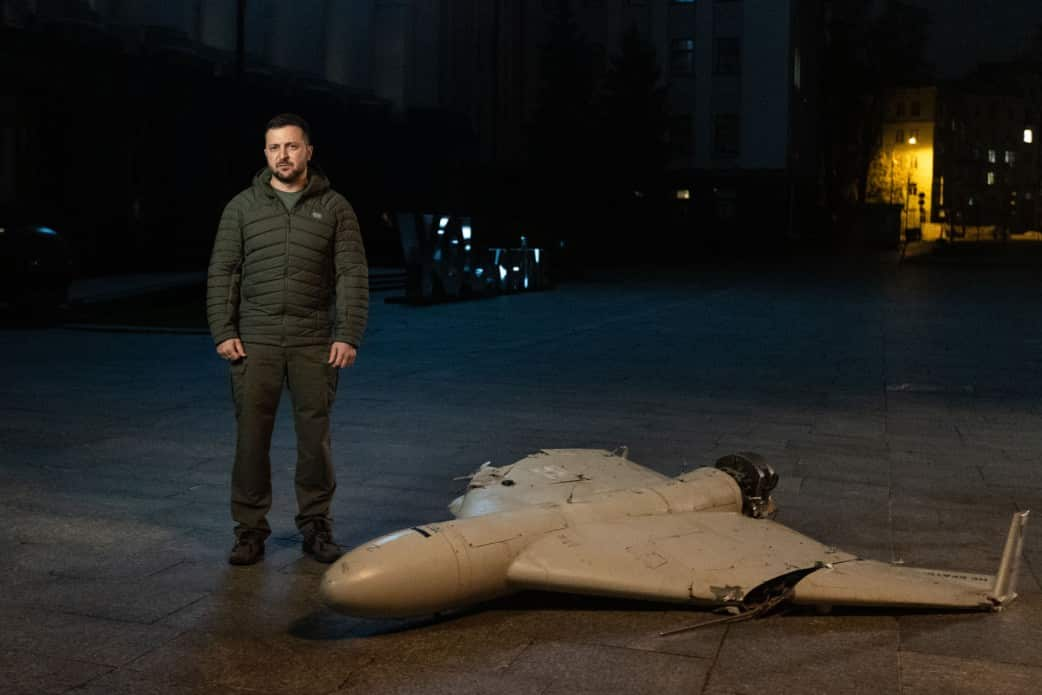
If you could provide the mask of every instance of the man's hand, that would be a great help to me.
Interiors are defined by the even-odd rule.
[[[350,366],[354,363],[357,355],[357,349],[351,344],[344,342],[337,341],[332,343],[328,363],[339,368]]]
[[[241,340],[238,338],[232,338],[221,342],[216,348],[217,353],[223,358],[230,361],[234,361],[246,356]]]

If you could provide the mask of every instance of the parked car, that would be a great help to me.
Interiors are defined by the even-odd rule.
[[[71,247],[63,236],[50,227],[32,224],[23,224],[11,226],[0,226],[0,302],[20,312],[44,313],[52,311],[67,301],[69,286],[73,277],[74,261]]]

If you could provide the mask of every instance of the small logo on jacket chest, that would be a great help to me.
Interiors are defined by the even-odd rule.
[[[323,219],[323,216],[321,212],[316,211],[312,211],[311,216],[315,219],[319,220]]]

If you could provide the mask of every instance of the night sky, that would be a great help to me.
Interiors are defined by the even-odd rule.
[[[956,77],[969,69],[978,61],[1009,58],[1025,46],[1038,25],[1042,24],[1042,0],[1000,0],[965,2],[954,0],[914,0],[915,3],[929,10],[931,14],[930,43],[927,49],[927,57],[936,65],[940,78]]]

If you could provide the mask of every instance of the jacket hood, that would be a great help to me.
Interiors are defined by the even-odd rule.
[[[308,182],[303,191],[302,198],[306,198],[320,194],[330,189],[330,183],[323,171],[311,162],[308,166]],[[270,198],[274,198],[276,194],[271,185],[272,171],[265,166],[255,174],[252,184],[257,191]]]

